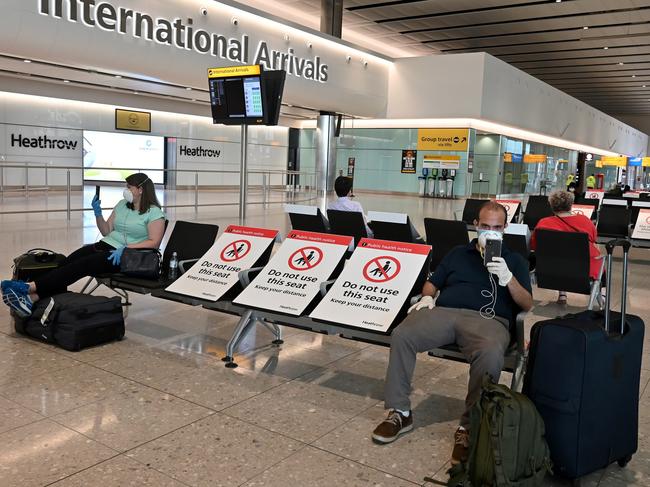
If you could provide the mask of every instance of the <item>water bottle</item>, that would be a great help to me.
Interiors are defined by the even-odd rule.
[[[178,270],[178,259],[177,252],[173,252],[171,258],[169,262],[168,277],[170,280],[174,280],[177,278]]]

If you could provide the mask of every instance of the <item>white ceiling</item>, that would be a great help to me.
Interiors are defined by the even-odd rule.
[[[343,38],[392,57],[472,52],[487,52],[609,114],[650,114],[650,0],[489,0],[344,0]],[[319,25],[321,0],[247,0],[247,5],[316,29]]]

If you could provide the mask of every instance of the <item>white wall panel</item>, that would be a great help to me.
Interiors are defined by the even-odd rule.
[[[72,185],[81,185],[82,146],[82,129],[115,132],[114,106],[0,92],[0,161],[6,165],[14,163],[46,164],[53,168],[57,166],[73,166],[81,169],[72,172]],[[208,158],[180,157],[178,153],[177,169],[239,170],[241,128],[212,124],[211,118],[152,111],[152,135],[157,135],[177,138],[177,152],[182,144],[192,147],[218,148],[221,152],[216,161]],[[288,129],[284,127],[249,127],[249,166],[250,170],[261,169],[286,170],[288,135]],[[11,146],[12,135],[31,138],[45,137],[76,143],[74,150],[24,147]],[[239,175],[202,174],[199,179],[200,185],[238,184]],[[25,170],[6,168],[3,182],[9,186],[25,184]],[[66,171],[52,169],[48,174],[48,184],[63,185],[66,181]],[[44,171],[34,169],[29,172],[29,185],[40,185],[45,183]],[[180,185],[194,184],[194,175],[181,174],[176,182]],[[261,178],[252,174],[250,184],[260,184]]]
[[[481,113],[483,69],[484,54],[459,54],[458,55],[432,56],[400,59],[396,61],[391,71],[388,101],[388,118],[454,118],[458,117],[479,118]]]

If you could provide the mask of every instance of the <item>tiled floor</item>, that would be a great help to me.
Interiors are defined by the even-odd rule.
[[[6,307],[0,307],[0,486],[238,486],[423,485],[425,475],[444,483],[455,425],[462,410],[467,378],[467,366],[421,356],[418,362],[413,388],[415,430],[389,446],[377,446],[370,441],[371,431],[384,416],[382,399],[387,350],[373,345],[286,328],[284,345],[270,345],[271,333],[261,328],[245,342],[237,357],[239,369],[225,369],[220,359],[237,320],[230,316],[144,296],[136,296],[127,321],[127,340],[72,353],[14,335]],[[97,237],[91,213],[74,213],[68,223],[64,213],[0,216],[0,276],[10,275],[11,258],[31,247],[45,247],[68,252]],[[583,486],[650,485],[650,368],[646,338],[641,390],[639,450],[625,470],[615,465],[586,477]],[[449,216],[462,202],[422,200],[412,197],[360,194],[359,199],[366,209],[409,212],[421,232],[423,216]],[[649,320],[649,251],[634,250],[630,278],[629,311]],[[568,308],[557,307],[554,293],[535,289],[535,309],[527,317],[527,327],[541,319],[580,309],[587,302],[585,297],[570,295]],[[170,213],[171,219],[188,219],[225,225],[236,222],[236,206],[201,208],[197,217],[191,210]],[[288,230],[288,222],[279,205],[250,207],[247,224]],[[59,205],[66,197],[34,193],[28,202],[18,196],[4,196],[0,209],[41,208]],[[200,196],[215,201],[235,201],[233,194],[210,193]],[[550,478],[546,485],[569,485]],[[191,195],[177,195],[192,201]]]

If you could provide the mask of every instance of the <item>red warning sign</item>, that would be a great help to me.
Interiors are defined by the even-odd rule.
[[[400,262],[395,257],[389,256],[383,256],[374,258],[365,264],[363,271],[364,278],[371,282],[377,283],[381,283],[389,281],[396,277],[399,273],[401,269]]]
[[[228,244],[220,253],[220,257],[223,261],[227,262],[231,262],[236,261],[246,256],[250,252],[251,248],[251,243],[247,240],[241,239],[243,240],[237,240]]]
[[[299,271],[303,271],[311,269],[317,266],[323,259],[323,253],[321,249],[317,247],[309,246],[300,249],[293,253],[288,260],[288,264],[291,269]]]

